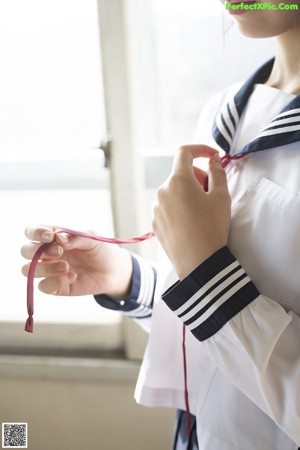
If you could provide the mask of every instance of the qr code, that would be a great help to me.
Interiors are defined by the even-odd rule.
[[[27,423],[2,423],[2,448],[28,448],[27,435]]]

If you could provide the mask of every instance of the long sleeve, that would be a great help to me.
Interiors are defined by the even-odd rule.
[[[138,322],[146,331],[150,331],[150,327],[153,303],[156,284],[157,273],[155,268],[147,261],[136,255],[131,255],[133,264],[133,272],[131,288],[130,292],[126,298],[116,298],[103,294],[94,296],[97,303],[101,306],[108,309],[117,311],[138,321]]]
[[[286,312],[283,307],[276,302],[261,294],[228,248],[224,247],[199,266],[185,279],[176,283],[164,293],[162,298],[206,349],[211,359],[233,384],[259,407],[299,446],[300,444],[300,318],[294,312]]]

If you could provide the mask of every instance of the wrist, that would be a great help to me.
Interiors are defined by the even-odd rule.
[[[131,289],[133,270],[133,264],[131,255],[128,251],[124,249],[120,249],[120,252],[118,256],[118,261],[116,269],[112,275],[112,280],[111,284],[112,286],[111,290],[107,294],[115,298],[126,298],[128,295]]]
[[[178,257],[175,263],[173,264],[176,272],[180,280],[182,280],[188,276],[195,269],[202,264],[214,254],[222,248],[227,245],[226,241],[225,243],[217,243],[214,245],[206,246],[205,249],[202,244],[197,251],[196,245],[190,252],[183,252]]]

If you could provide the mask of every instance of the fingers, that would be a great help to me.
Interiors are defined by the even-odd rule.
[[[207,190],[208,178],[208,176],[206,172],[201,169],[200,169],[197,167],[193,166],[194,175],[199,183],[205,191]]]
[[[43,292],[47,294],[58,295],[70,295],[71,285],[75,282],[77,278],[77,274],[70,272],[70,267],[67,262],[62,260],[63,261],[49,262],[41,262],[37,264],[35,272],[35,278],[44,278],[39,284],[39,289]],[[22,267],[22,271],[23,275],[27,276],[29,270],[30,264],[28,263]]]
[[[21,250],[21,255],[27,259],[32,259],[35,252],[41,243],[49,243],[53,242],[42,255],[43,259],[53,258],[62,256],[64,251],[79,250],[88,250],[100,244],[95,241],[85,238],[79,236],[71,235],[64,233],[55,233],[60,227],[50,226],[41,226],[37,227],[27,227],[25,231],[26,237],[33,242],[24,245]]]
[[[57,243],[54,243],[48,247],[43,254],[43,259],[47,259],[60,258],[63,254],[63,247]],[[31,260],[33,257],[36,251],[40,246],[40,243],[36,243],[32,242],[31,243],[25,244],[21,249],[21,255],[26,259]]]
[[[30,226],[25,229],[25,235],[29,240],[37,242],[48,243],[53,242],[55,238],[55,232],[54,234],[55,227],[39,226],[41,227],[30,227]]]
[[[74,235],[66,234],[65,233],[61,234],[60,233],[56,235],[56,242],[62,246],[64,250],[68,250],[68,251],[76,249],[77,250],[89,250],[97,246],[101,245],[103,244],[98,241],[97,241],[84,237]]]
[[[63,274],[66,274],[70,269],[69,265],[66,261],[60,260],[62,261],[56,261],[44,262],[38,263],[35,270],[35,275],[34,273],[35,278],[48,278],[54,276],[59,276]],[[22,267],[22,273],[24,276],[28,276],[29,269],[30,265],[30,263],[26,264]]]
[[[180,147],[175,156],[173,164],[173,172],[179,172],[185,170],[192,170],[193,159],[201,157],[207,158],[211,158],[215,154],[219,152],[215,149],[206,145],[187,145]]]
[[[70,272],[62,276],[55,277],[43,279],[38,286],[39,290],[47,294],[66,296],[70,295],[71,291],[72,284],[76,281],[77,277],[76,273],[70,273]]]
[[[208,191],[211,192],[221,191],[229,195],[228,192],[228,187],[226,173],[222,166],[221,159],[217,153],[210,159],[209,163],[208,184]]]

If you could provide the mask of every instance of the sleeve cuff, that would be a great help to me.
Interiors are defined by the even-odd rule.
[[[195,336],[198,340],[203,341],[207,339],[219,331],[227,322],[244,308],[257,297],[259,296],[259,292],[242,267],[232,254],[228,247],[223,247],[200,265],[190,274],[183,280],[176,283],[165,292],[162,297],[169,308],[176,314]]]
[[[118,311],[125,315],[139,319],[151,317],[156,281],[156,270],[147,262],[136,256],[131,254],[133,266],[133,272],[131,290],[127,297],[122,298],[122,299],[111,297],[105,294],[95,295],[94,297],[97,303],[101,306],[108,309]]]

